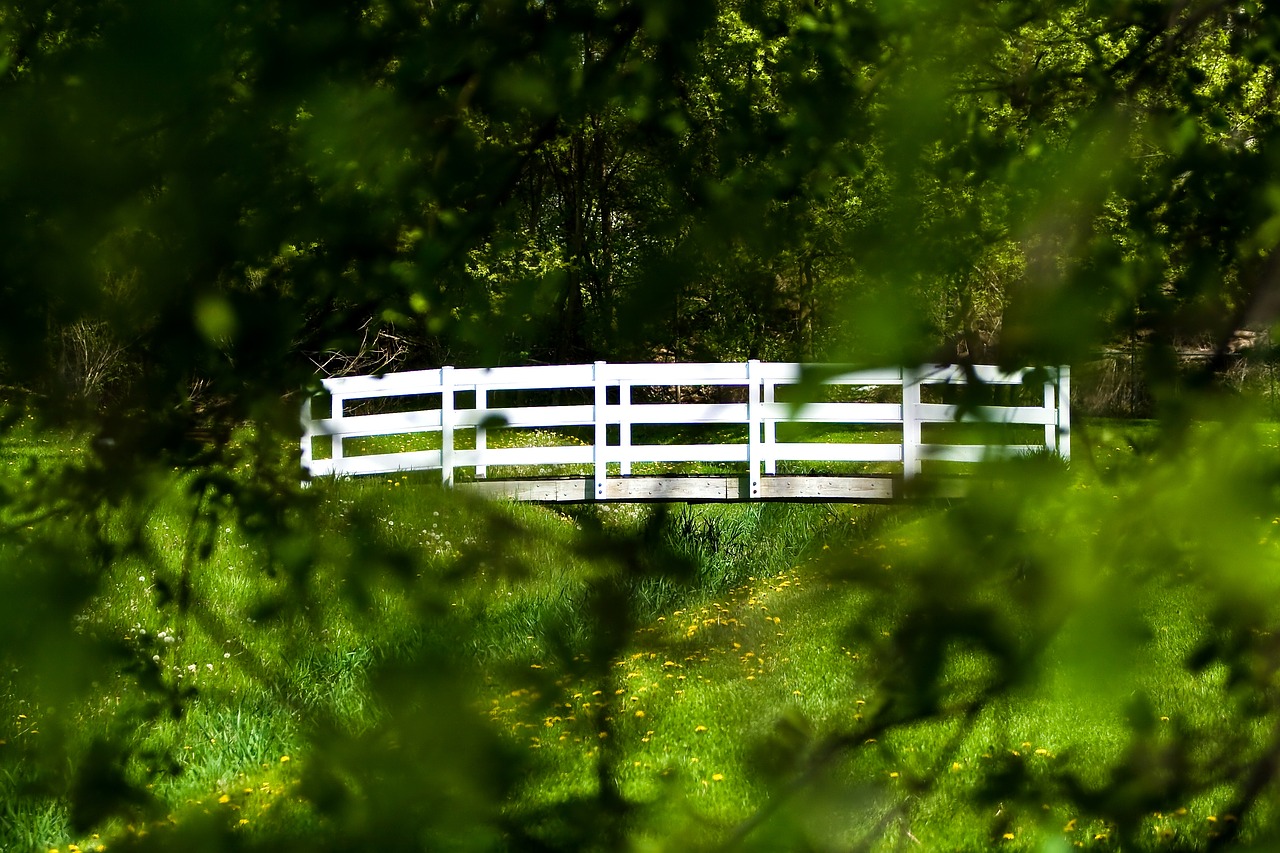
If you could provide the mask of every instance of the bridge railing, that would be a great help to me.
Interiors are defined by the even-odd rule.
[[[444,484],[453,485],[459,469],[471,469],[476,480],[486,479],[490,467],[590,468],[596,496],[603,497],[611,466],[626,478],[639,463],[745,463],[750,497],[759,497],[762,478],[777,474],[778,462],[896,463],[907,478],[920,474],[923,461],[976,462],[986,458],[1047,449],[1070,458],[1069,367],[1005,371],[986,365],[850,370],[832,366],[752,361],[740,363],[660,364],[594,364],[430,370],[323,379],[322,384],[330,399],[328,415],[315,414],[317,400],[306,400],[302,415],[302,465],[308,476],[376,474],[412,470],[440,470]],[[1042,426],[1042,442],[962,444],[923,441],[922,426],[966,421]],[[778,440],[778,426],[793,423],[863,426],[902,433],[897,441],[834,443]],[[634,427],[687,427],[699,425],[745,426],[748,440],[740,443],[633,443]],[[1022,386],[1023,403],[1031,386],[1036,405],[972,405],[945,401],[945,388],[975,381],[992,386]],[[573,430],[591,435],[591,441],[576,445],[544,444],[516,447],[488,447],[488,433],[495,429]],[[352,439],[438,433],[437,447],[351,455],[344,444]],[[876,391],[893,402],[783,402],[779,396],[797,397],[795,387],[811,396],[822,386]],[[709,396],[730,402],[678,402],[648,402],[656,389],[719,387]],[[538,391],[576,400],[545,405],[521,404]],[[458,445],[458,431],[473,431],[473,439]],[[315,453],[316,444],[327,445],[327,456]]]

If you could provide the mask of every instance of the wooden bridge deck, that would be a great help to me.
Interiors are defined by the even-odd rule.
[[[752,495],[748,475],[691,475],[687,476],[639,476],[623,478],[607,478],[599,495],[593,477],[487,480],[455,483],[454,488],[462,492],[489,497],[531,502],[564,503],[597,501],[612,502],[732,502],[745,500],[835,502],[889,502],[904,496],[903,478],[884,475],[847,476],[774,476],[757,479],[758,494]]]
[[[488,498],[541,503],[624,502],[713,502],[766,501],[839,503],[888,503],[921,493],[936,498],[962,497],[965,492],[966,481],[958,478],[929,481],[927,490],[890,475],[836,476],[811,475],[766,477],[758,481],[758,494],[752,496],[748,476],[693,475],[689,476],[648,476],[605,479],[603,495],[597,497],[595,479],[587,477],[493,480],[454,483],[455,490]]]

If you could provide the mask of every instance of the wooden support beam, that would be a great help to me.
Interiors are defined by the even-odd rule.
[[[483,497],[533,502],[585,502],[589,501],[650,502],[675,501],[686,502],[744,501],[751,492],[750,480],[744,475],[723,476],[654,476],[605,479],[602,497],[598,496],[595,478],[581,478],[491,480],[454,483],[456,489]],[[901,479],[889,476],[777,476],[757,478],[759,495],[755,500],[838,502],[888,502],[902,497]]]

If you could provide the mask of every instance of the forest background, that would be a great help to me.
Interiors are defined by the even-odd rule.
[[[160,605],[191,614],[190,576],[225,522],[245,531],[300,592],[316,566],[391,561],[374,539],[337,554],[307,536],[319,504],[299,487],[290,447],[303,390],[322,372],[597,360],[832,360],[870,365],[965,359],[1006,364],[1106,364],[1105,352],[1122,350],[1140,410],[1159,422],[1140,463],[1115,476],[1116,503],[1046,497],[1045,474],[918,534],[940,546],[915,560],[916,581],[884,593],[918,632],[886,684],[881,731],[939,716],[940,659],[953,642],[979,645],[996,661],[984,698],[1014,690],[1033,669],[1036,644],[1100,600],[1120,602],[1136,573],[1194,587],[1206,610],[1203,652],[1188,667],[1224,666],[1222,728],[1155,747],[1136,722],[1130,762],[1085,799],[1117,821],[1185,792],[1227,785],[1242,815],[1273,783],[1280,752],[1275,696],[1275,555],[1263,532],[1277,516],[1279,459],[1240,430],[1260,412],[1238,378],[1270,376],[1272,327],[1280,313],[1280,176],[1276,109],[1280,16],[1262,0],[776,2],[691,0],[528,2],[47,2],[0,4],[0,365],[7,429],[73,429],[90,438],[84,458],[4,488],[0,634],[11,693],[47,692],[50,708],[74,705],[78,689],[122,665],[119,650],[65,633],[115,566],[146,560],[147,498],[161,481],[181,482],[191,504],[190,546]],[[116,738],[96,744],[93,772],[66,788],[64,754],[46,775],[93,823],[136,808],[125,731],[159,706],[143,701],[120,710]],[[1000,575],[1080,578],[1075,595],[1047,583],[995,613],[989,600],[935,597]],[[1245,722],[1266,733],[1225,764],[1195,749]],[[1115,551],[1085,559],[1071,544],[1102,528],[1129,531]],[[188,696],[140,676],[140,690],[180,711]],[[1118,649],[1135,614],[1119,604],[1106,617]],[[1090,465],[1089,420],[1080,422],[1076,467]]]

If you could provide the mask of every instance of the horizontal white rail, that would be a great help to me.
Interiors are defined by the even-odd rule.
[[[636,463],[724,462],[747,465],[748,497],[760,497],[762,478],[777,474],[777,462],[873,462],[898,464],[906,478],[919,474],[924,460],[972,462],[1046,449],[1070,458],[1069,367],[1004,371],[990,365],[854,370],[837,366],[752,361],[740,363],[676,364],[595,364],[461,369],[452,367],[372,376],[323,378],[330,413],[316,416],[314,399],[306,400],[302,416],[302,465],[308,477],[440,469],[444,484],[452,485],[459,469],[470,469],[475,479],[486,479],[490,467],[536,467],[540,473],[573,473],[566,468],[590,467],[597,497],[604,497],[610,465],[626,478]],[[958,422],[1043,427],[1042,443],[958,444],[923,441],[922,426]],[[825,443],[778,439],[778,426],[794,423],[854,426],[901,431],[901,441]],[[985,385],[1022,386],[1017,404],[1000,405],[936,402],[948,395],[935,389],[975,382]],[[635,444],[632,428],[688,427],[702,425],[722,427],[716,440],[701,443]],[[530,446],[488,448],[488,436],[495,429],[535,431]],[[409,447],[348,455],[347,442],[392,437],[404,438]],[[844,394],[878,399],[832,402],[820,399],[843,387]],[[743,427],[742,439],[725,443],[724,428]],[[458,446],[458,430],[471,434],[470,446]],[[318,441],[328,448],[328,457],[314,454]],[[698,402],[678,402],[693,390]],[[780,391],[795,402],[778,401]]]

